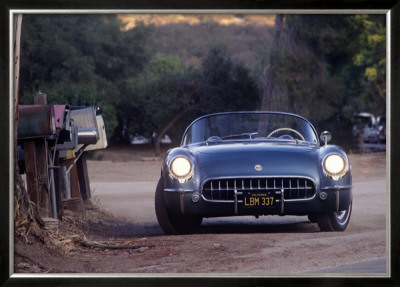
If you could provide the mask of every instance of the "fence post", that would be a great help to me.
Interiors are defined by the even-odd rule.
[[[48,183],[49,177],[48,178],[47,151],[47,141],[43,138],[39,139],[33,140],[26,140],[24,143],[25,154],[26,170],[27,184],[30,200],[36,204],[38,210],[41,217],[50,217],[51,214],[50,199],[48,187]]]
[[[63,210],[62,193],[64,189],[63,188],[63,179],[64,179],[62,166],[60,166],[59,157],[59,152],[56,152],[55,156],[54,165],[58,167],[54,171],[55,192],[56,198],[57,214],[57,218],[62,221],[63,214]]]
[[[40,93],[35,94],[34,99],[34,104],[37,105],[47,105],[47,94],[39,92]]]
[[[79,184],[81,195],[85,203],[91,198],[90,184],[88,175],[87,164],[86,155],[87,154],[83,153],[78,160],[76,164],[77,165],[77,169]]]
[[[77,169],[76,164],[73,164],[69,172],[70,174],[71,196],[71,198],[69,199],[64,200],[64,207],[71,210],[75,211],[80,212],[85,216],[86,212],[81,195],[78,177]]]

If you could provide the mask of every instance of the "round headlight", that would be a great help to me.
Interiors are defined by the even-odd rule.
[[[324,159],[323,166],[325,173],[330,176],[334,179],[338,179],[344,175],[347,171],[347,164],[344,158],[341,156],[337,154],[333,154],[328,156]]]
[[[188,179],[192,174],[192,165],[190,161],[187,158],[183,157],[177,157],[171,162],[170,167],[170,171],[172,176],[177,179]]]

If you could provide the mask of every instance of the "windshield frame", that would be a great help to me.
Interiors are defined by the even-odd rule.
[[[186,129],[182,137],[181,144],[181,146],[185,146],[184,142],[187,134],[188,132],[192,127],[197,122],[205,118],[217,116],[221,116],[233,114],[243,115],[244,114],[256,114],[263,115],[261,114],[270,115],[279,115],[295,117],[300,119],[306,122],[311,128],[315,135],[316,142],[315,143],[308,141],[301,142],[304,143],[312,145],[320,146],[320,141],[319,137],[315,128],[311,122],[305,118],[299,115],[291,113],[284,112],[270,111],[236,111],[234,112],[224,112],[208,114],[200,117],[194,120]],[[194,145],[204,143],[208,141],[201,141],[203,142],[198,142],[187,144],[188,145]],[[264,142],[268,140],[263,139],[265,140],[259,140],[262,141]]]

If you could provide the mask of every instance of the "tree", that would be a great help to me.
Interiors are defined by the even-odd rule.
[[[272,38],[265,70],[265,82],[264,89],[262,94],[260,110],[270,111],[276,109],[276,104],[278,100],[283,98],[282,94],[278,92],[279,87],[276,76],[275,66],[276,64],[274,60],[278,52],[281,47],[281,36],[283,20],[284,16],[280,14],[276,15]],[[258,133],[261,137],[266,129],[267,122],[261,119],[259,126]]]
[[[259,91],[258,86],[255,80],[251,75],[249,70],[242,64],[233,62],[224,46],[217,46],[211,48],[203,61],[202,66],[201,76],[203,80],[201,84],[201,94],[202,98],[198,100],[198,109],[206,113],[243,110],[253,110],[259,105]]]
[[[360,111],[365,111],[381,113],[385,113],[386,107],[386,35],[385,18],[381,15],[369,15],[363,14],[361,15],[355,15],[349,18],[349,22],[352,27],[359,32],[355,41],[358,47],[357,51],[353,58],[354,65],[359,68],[360,74],[357,79],[361,88],[358,96],[353,99],[352,104]]]
[[[372,106],[368,102],[379,103],[374,106],[382,105],[382,101],[377,101],[376,97],[384,94],[385,78],[385,43],[384,17],[365,15],[284,15],[285,21],[278,15],[276,21],[272,44],[269,49],[269,59],[265,81],[263,108],[286,110],[304,115],[315,122],[320,123],[341,117],[350,118],[356,108],[362,106]],[[318,106],[318,109],[309,108]]]
[[[258,103],[258,89],[256,84],[249,72],[244,66],[233,63],[222,48],[211,49],[203,62],[201,71],[191,68],[185,68],[181,59],[170,56],[158,58],[150,63],[141,74],[136,77],[128,79],[124,82],[123,92],[127,98],[122,108],[124,112],[124,118],[121,122],[131,134],[137,133],[150,136],[155,132],[154,144],[156,157],[160,154],[160,142],[166,133],[175,130],[181,134],[184,127],[192,120],[194,115],[220,111],[226,111],[242,109],[254,109]]]
[[[276,97],[277,87],[277,81],[275,73],[275,65],[277,64],[274,60],[281,46],[281,36],[283,20],[284,16],[281,14],[277,14],[275,20],[275,22],[272,39],[269,52],[268,61],[267,65],[265,69],[266,70],[265,75],[265,84],[261,104],[261,110],[273,110],[273,102]]]
[[[99,105],[103,110],[106,129],[108,137],[112,135],[117,124],[118,111],[117,104],[124,100],[120,92],[120,82],[126,77],[138,74],[148,62],[149,56],[146,46],[146,40],[152,28],[139,25],[134,29],[126,31],[121,30],[121,24],[115,15],[34,15],[26,14],[22,36],[21,81],[21,89],[20,98],[22,104],[32,104],[34,94],[39,91],[47,93],[49,102],[60,104],[79,105]]]
[[[342,87],[330,69],[329,59],[336,50],[338,44],[334,41],[342,34],[342,30],[345,25],[338,25],[342,22],[336,18],[336,28],[333,29],[333,19],[328,16],[312,15],[277,15],[272,45],[270,49],[269,63],[267,67],[266,80],[263,99],[263,109],[287,111],[300,114],[316,122],[327,120],[338,112],[336,103],[340,103],[343,96],[341,92]],[[318,109],[311,109],[318,105]]]
[[[128,134],[141,134],[150,137],[155,133],[154,143],[156,156],[160,154],[160,143],[162,138],[166,133],[192,106],[192,95],[195,91],[192,75],[191,71],[185,71],[181,60],[177,57],[167,56],[152,61],[144,70],[141,74],[136,77],[128,79],[122,85],[126,100],[121,107],[123,118],[120,123],[125,126]]]

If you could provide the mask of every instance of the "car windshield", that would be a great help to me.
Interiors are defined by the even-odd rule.
[[[187,128],[182,141],[182,145],[186,145],[204,142],[243,141],[273,141],[305,143],[310,143],[317,144],[318,140],[313,126],[306,120],[301,117],[292,114],[265,112],[234,112],[230,113],[226,113],[207,115],[196,120]]]

